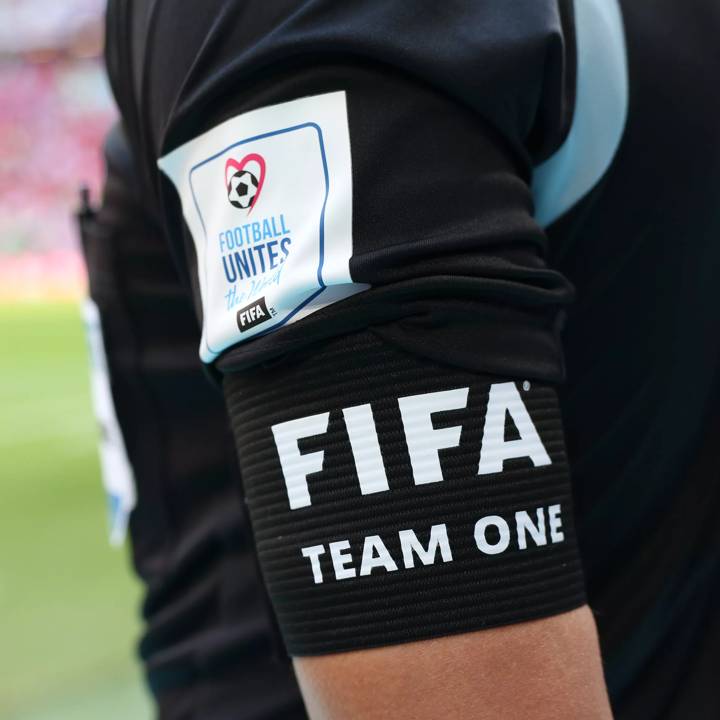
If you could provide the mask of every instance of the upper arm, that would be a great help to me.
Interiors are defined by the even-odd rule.
[[[435,4],[363,3],[279,4],[232,25],[227,2],[192,28],[187,42],[168,41],[176,28],[161,2],[153,26],[153,42],[165,41],[168,56],[146,68],[149,102],[140,112],[164,175],[161,182],[167,225],[191,283],[204,326],[200,353],[222,379],[263,574],[289,651],[293,656],[329,655],[297,664],[309,687],[351,688],[346,663],[373,658],[368,670],[383,674],[415,657],[422,677],[439,657],[438,690],[448,681],[448,657],[458,660],[456,677],[472,687],[469,659],[507,649],[512,662],[511,684],[548,666],[546,642],[519,659],[538,631],[575,642],[592,662],[580,663],[572,652],[553,680],[570,689],[567,673],[582,672],[592,687],[603,685],[591,619],[585,610],[583,581],[573,524],[571,487],[556,391],[564,371],[557,327],[571,287],[545,263],[545,235],[532,217],[531,164],[561,141],[568,107],[564,3],[531,1],[512,8],[493,2],[458,4],[441,12]],[[401,644],[427,640],[428,654],[416,655]]]

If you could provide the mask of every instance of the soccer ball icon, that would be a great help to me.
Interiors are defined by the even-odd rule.
[[[235,207],[241,209],[246,209],[251,208],[257,195],[258,181],[254,174],[247,170],[240,170],[231,176],[227,187],[229,202]]]

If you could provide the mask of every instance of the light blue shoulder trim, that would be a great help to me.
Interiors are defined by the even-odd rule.
[[[625,126],[628,108],[628,81],[627,58],[621,9],[617,0],[575,0],[575,12],[577,55],[577,81],[576,102],[572,126],[566,140],[556,153],[535,169],[532,189],[535,203],[535,218],[541,226],[546,227],[580,201],[597,183],[607,170],[619,146]]]

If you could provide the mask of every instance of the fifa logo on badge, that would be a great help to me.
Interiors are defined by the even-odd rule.
[[[238,310],[236,317],[238,327],[240,332],[244,332],[270,319],[271,315],[267,307],[265,296],[256,301]]]
[[[266,166],[264,158],[256,153],[250,153],[238,161],[231,158],[227,160],[225,167],[225,183],[229,202],[234,207],[243,210],[247,210],[249,215],[259,200],[264,183]]]

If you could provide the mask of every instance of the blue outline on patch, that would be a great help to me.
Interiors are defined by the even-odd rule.
[[[322,271],[324,263],[324,219],[326,206],[329,194],[329,175],[321,126],[313,122],[307,122],[279,130],[251,137],[233,144],[197,164],[190,169],[188,176],[189,185],[194,204],[200,220],[205,238],[205,252],[207,258],[207,249],[208,239],[206,227],[195,194],[192,182],[192,176],[195,170],[225,154],[234,148],[251,142],[282,134],[307,128],[314,128],[318,135],[324,174],[326,183],[326,190],[320,215],[319,238],[319,263],[317,273],[319,289],[314,292],[278,322],[247,338],[249,340],[259,337],[284,325],[304,307],[323,292],[326,286],[322,278]],[[228,349],[214,350],[209,344],[206,337],[204,337],[206,348],[216,356]],[[206,261],[204,270],[205,274],[205,287],[208,287]]]

